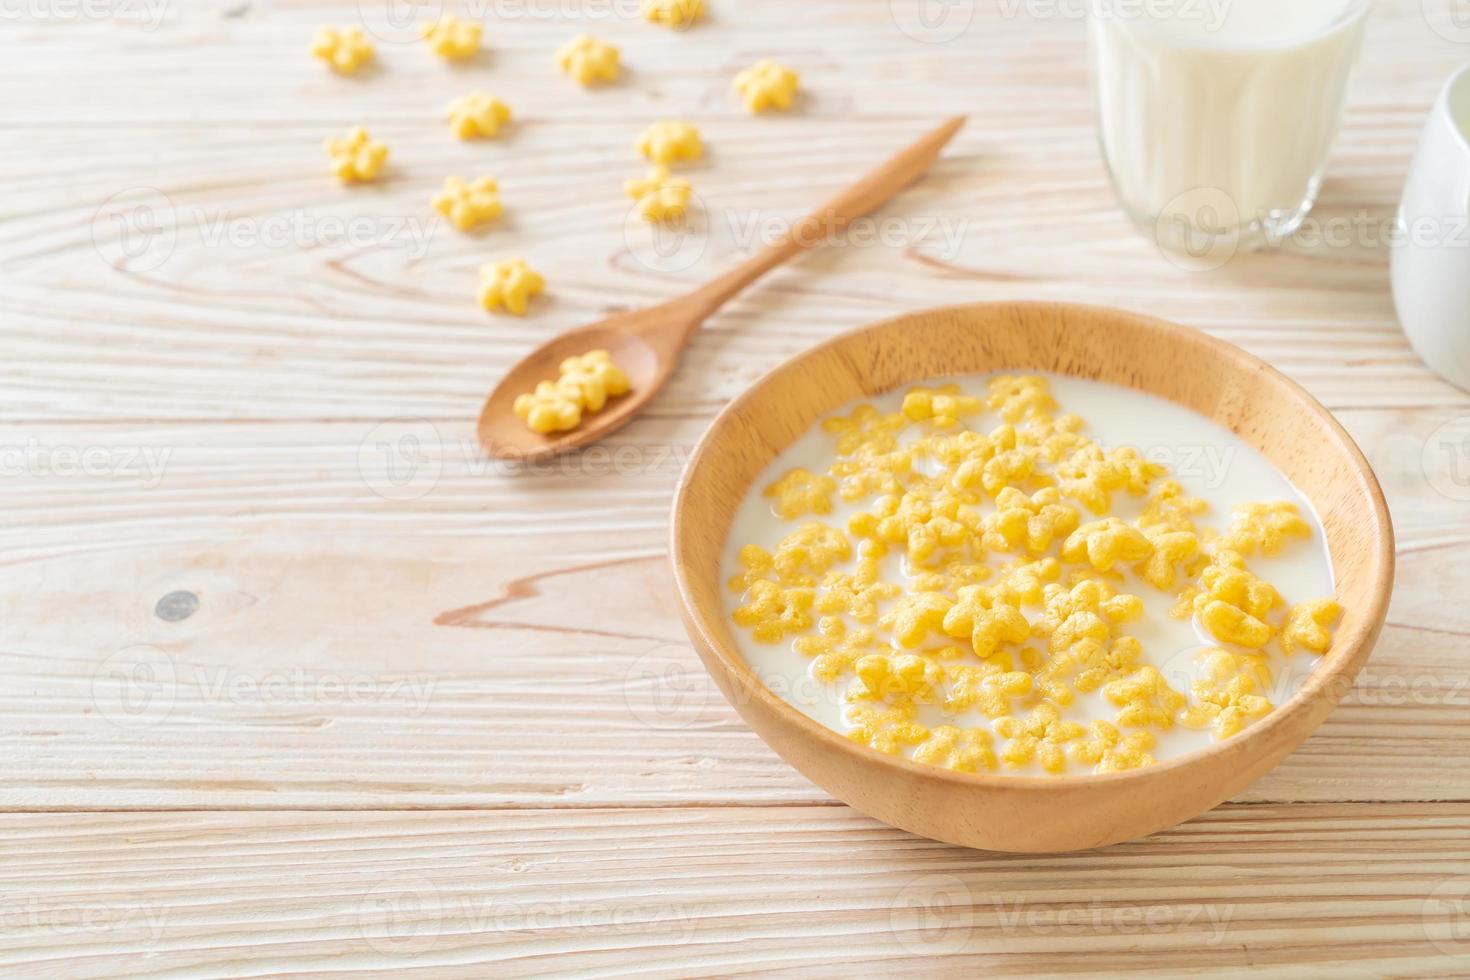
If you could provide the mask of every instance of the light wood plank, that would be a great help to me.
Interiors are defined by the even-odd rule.
[[[399,970],[442,976],[559,974],[576,976],[758,974],[889,976],[909,968],[932,974],[1160,976],[1234,976],[1249,967],[1277,976],[1380,977],[1461,973],[1470,956],[1462,899],[1470,885],[1470,808],[1462,803],[1375,806],[1230,806],[1154,838],[1101,851],[1042,857],[990,855],[916,839],[838,807],[572,812],[465,813],[28,815],[0,817],[5,920],[0,952],[13,976],[106,976],[138,971],[159,976],[224,977],[290,971],[347,976]]]

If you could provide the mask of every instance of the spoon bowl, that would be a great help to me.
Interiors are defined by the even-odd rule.
[[[538,347],[512,368],[487,398],[476,429],[484,450],[494,458],[534,462],[586,445],[627,424],[657,392],[675,364],[647,341],[639,323],[654,310],[623,314],[561,334]],[[587,416],[579,426],[567,432],[542,434],[532,430],[512,411],[517,396],[533,390],[540,381],[556,378],[562,360],[604,348],[631,381],[628,394],[609,399],[605,407],[594,415]]]

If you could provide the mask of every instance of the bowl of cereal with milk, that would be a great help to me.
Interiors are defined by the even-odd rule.
[[[807,777],[859,811],[930,838],[988,849],[1038,853],[1101,846],[1166,828],[1230,798],[1278,763],[1323,721],[1360,671],[1384,622],[1393,576],[1393,531],[1381,491],[1365,458],[1330,414],[1297,385],[1260,360],[1197,331],[1128,312],[1061,304],[1004,302],[920,311],[845,334],[774,369],[722,411],[691,458],[673,506],[672,558],[686,626],[703,662],[726,697],[766,742]]]

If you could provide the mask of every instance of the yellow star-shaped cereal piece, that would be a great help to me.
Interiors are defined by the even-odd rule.
[[[741,96],[749,112],[758,113],[773,108],[783,110],[789,109],[793,103],[799,87],[799,77],[797,73],[766,58],[738,74],[734,81],[734,86]]]
[[[848,723],[852,726],[846,733],[849,739],[891,755],[897,755],[903,748],[919,744],[929,737],[929,730],[915,720],[913,703],[890,707],[877,704],[859,704],[848,710]]]
[[[928,738],[915,747],[912,757],[915,761],[963,772],[991,771],[996,768],[997,762],[990,732],[977,728],[962,729],[955,726],[946,725],[937,727],[931,731]]]
[[[530,298],[544,291],[545,279],[520,258],[483,265],[480,269],[479,301],[486,310],[502,309],[514,315],[521,315],[526,312]]]
[[[1004,643],[1020,643],[1030,638],[1031,626],[1019,609],[1000,598],[995,589],[984,585],[975,585],[958,589],[956,602],[947,612],[941,624],[944,631],[948,636],[968,638],[976,655],[983,659],[991,656]]]
[[[693,191],[688,181],[671,175],[667,167],[659,165],[650,168],[645,178],[625,181],[625,192],[637,202],[636,206],[641,216],[647,220],[656,222],[674,219],[683,216],[686,212]]]
[[[805,587],[785,586],[766,580],[756,580],[747,591],[744,603],[731,614],[735,624],[750,629],[754,639],[762,643],[775,643],[790,635],[800,633],[810,628],[813,622],[811,612],[815,599],[815,590]]]
[[[576,390],[584,408],[589,411],[601,411],[609,398],[621,396],[630,390],[630,380],[624,371],[614,363],[609,351],[600,349],[564,359],[559,366],[559,385]]]
[[[1122,727],[1139,728],[1152,726],[1164,730],[1172,729],[1175,717],[1189,700],[1171,687],[1161,673],[1153,666],[1143,666],[1132,675],[1108,683],[1102,687],[1104,696],[1120,709],[1116,722]]]
[[[533,392],[519,395],[513,403],[513,412],[534,431],[542,434],[573,429],[579,424],[582,416],[582,405],[573,392],[569,392],[553,381],[541,381]]]
[[[478,178],[468,183],[455,175],[445,178],[442,189],[432,200],[433,209],[448,219],[458,230],[467,231],[498,218],[503,210],[496,181],[488,176]]]
[[[979,412],[983,406],[979,398],[961,394],[958,384],[950,384],[937,389],[917,387],[906,393],[902,403],[902,412],[913,421],[929,421],[939,427],[953,426],[963,419]]]
[[[1083,736],[1086,732],[1083,726],[1075,722],[1063,720],[1057,707],[1049,702],[1043,702],[1027,717],[1008,716],[994,721],[995,732],[1010,740],[1001,757],[1007,766],[1021,767],[1036,759],[1046,772],[1057,773],[1065,769],[1066,744]]]
[[[651,124],[638,141],[637,148],[644,157],[653,163],[667,165],[677,162],[690,162],[698,160],[702,156],[703,146],[698,129],[690,123],[670,120],[663,120]]]
[[[326,149],[331,158],[333,174],[345,182],[364,182],[373,180],[380,174],[386,164],[389,154],[388,146],[372,140],[366,128],[356,127],[345,137],[335,137],[326,141]]]
[[[507,105],[483,91],[475,91],[452,101],[448,106],[447,115],[452,131],[461,140],[494,137],[512,117],[512,111]]]
[[[337,29],[327,26],[317,27],[310,50],[313,55],[323,60],[335,71],[346,74],[351,74],[374,57],[374,49],[361,30],[356,27]]]
[[[1325,653],[1331,644],[1332,634],[1330,627],[1341,614],[1343,608],[1332,598],[1294,604],[1287,612],[1280,636],[1280,642],[1283,652],[1289,655],[1301,648],[1316,654]]]
[[[987,407],[998,412],[1006,422],[1015,423],[1025,418],[1050,415],[1057,407],[1051,395],[1047,379],[1038,375],[1018,376],[1001,375],[991,379],[988,384]]]
[[[1292,502],[1279,501],[1262,503],[1247,503],[1234,508],[1232,523],[1219,544],[1244,556],[1251,556],[1258,551],[1267,556],[1277,555],[1289,538],[1306,538],[1311,536],[1311,525],[1301,517],[1298,507]]]
[[[428,42],[432,51],[440,57],[449,60],[459,60],[472,57],[479,49],[484,29],[480,23],[446,13],[424,29],[423,36]]]
[[[616,47],[585,34],[574,38],[559,50],[556,57],[558,65],[569,76],[584,86],[613,82],[618,78],[620,71],[620,56]]]
[[[689,27],[703,17],[705,10],[703,0],[644,0],[642,7],[643,16],[649,21],[677,30]]]
[[[1098,720],[1091,723],[1088,738],[1071,746],[1071,753],[1074,760],[1080,763],[1093,766],[1096,773],[1124,771],[1154,764],[1155,760],[1150,753],[1157,743],[1156,737],[1144,729],[1123,735],[1117,727],[1105,721]]]
[[[1089,564],[1096,572],[1109,572],[1118,563],[1130,563],[1142,561],[1153,553],[1154,544],[1139,530],[1114,516],[1082,525],[1069,535],[1063,543],[1061,554],[1064,561]]]

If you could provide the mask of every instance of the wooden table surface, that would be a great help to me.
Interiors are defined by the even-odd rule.
[[[351,974],[411,968],[436,975],[978,972],[1232,975],[1249,966],[1320,977],[1470,973],[1470,398],[1427,372],[1405,343],[1390,303],[1385,235],[1428,105],[1470,48],[1446,1],[1379,2],[1311,234],[1207,273],[1169,261],[1119,215],[1096,149],[1080,3],[1003,0],[930,4],[898,0],[712,0],[711,20],[684,34],[644,25],[622,0],[484,0],[488,50],[471,64],[449,68],[391,24],[386,0],[15,0],[0,32],[0,543],[0,962],[9,976]],[[1291,374],[1333,410],[1373,461],[1393,509],[1401,563],[1387,628],[1359,684],[1319,733],[1243,796],[1184,826],[1105,851],[1030,858],[965,851],[887,828],[836,803],[767,750],[709,685],[678,624],[665,555],[669,500],[683,460],[718,408],[764,371],[821,339],[889,314],[937,303],[1036,297],[1116,305],[1175,319],[1243,346]],[[649,413],[601,448],[533,472],[508,473],[476,453],[471,428],[483,395],[510,362],[555,330],[679,294],[948,113],[972,118],[932,175],[883,210],[863,238],[812,254],[773,275],[710,321]],[[712,152],[691,172],[705,224],[685,240],[650,242],[619,186],[641,169],[629,145],[649,121],[673,115],[700,123]],[[548,293],[525,319],[487,316],[473,302],[478,263],[522,254],[548,276]],[[427,198],[448,173],[499,177],[507,218],[480,236],[433,222]],[[747,118],[729,92],[734,72],[767,55],[800,69],[807,91],[794,114]],[[360,78],[334,78],[304,52],[315,24],[366,20],[380,33],[377,67]],[[392,146],[392,171],[380,184],[345,189],[328,177],[321,142],[359,123]],[[621,45],[627,79],[606,91],[582,92],[550,67],[553,50],[581,30]],[[502,94],[519,118],[505,141],[456,143],[439,116],[447,99],[479,86]]]

